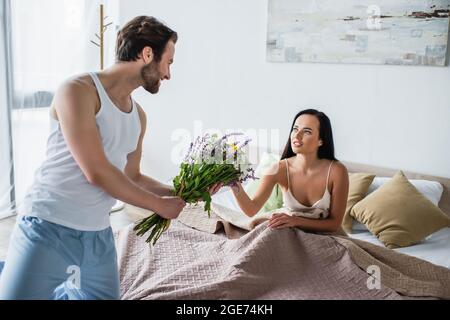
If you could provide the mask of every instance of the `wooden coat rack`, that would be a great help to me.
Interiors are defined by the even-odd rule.
[[[111,24],[112,26],[112,22],[105,24],[108,17],[108,16],[104,17],[104,6],[102,3],[100,6],[100,13],[99,22],[100,20],[99,33],[94,34],[99,42],[99,43],[96,42],[92,40],[91,41],[93,44],[100,48],[100,70],[104,70],[104,36],[107,29]]]

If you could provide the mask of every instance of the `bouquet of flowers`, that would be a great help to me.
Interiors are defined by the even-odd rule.
[[[238,139],[243,137],[243,133],[231,133],[221,137],[207,134],[202,137],[197,137],[196,142],[192,142],[186,156],[181,165],[179,175],[173,179],[174,195],[183,199],[186,203],[197,204],[202,201],[204,202],[204,208],[210,218],[211,206],[211,196],[208,190],[212,187],[220,184],[224,186],[231,186],[239,182],[243,182],[249,179],[256,179],[254,170],[249,164],[248,158],[245,149],[251,140],[249,139]],[[150,231],[150,234],[145,241],[154,245],[164,231],[168,229],[170,225],[170,220],[162,217],[154,213],[149,217],[144,219],[137,224],[134,229],[140,237]]]

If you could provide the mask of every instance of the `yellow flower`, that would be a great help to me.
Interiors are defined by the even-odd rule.
[[[231,146],[234,152],[235,150],[235,152],[238,151],[238,147],[236,143],[233,143]]]

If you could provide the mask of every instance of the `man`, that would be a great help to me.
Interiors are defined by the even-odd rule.
[[[172,196],[172,189],[140,173],[140,165],[143,139],[146,127],[146,116],[144,111],[131,97],[131,93],[140,86],[152,94],[158,93],[162,81],[170,79],[170,67],[173,62],[177,33],[152,17],[140,16],[127,23],[118,34],[115,64],[105,71],[78,76],[68,80],[57,90],[50,112],[56,127],[50,135],[47,147],[47,158],[37,172],[32,186],[26,196],[12,236],[4,270],[0,279],[0,299],[119,299],[119,281],[116,252],[109,220],[109,211],[117,199],[130,204],[153,211],[165,218],[175,219],[186,204],[182,199]]]

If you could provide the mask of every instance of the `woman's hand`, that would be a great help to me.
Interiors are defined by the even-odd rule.
[[[241,187],[242,189],[242,185],[238,182],[236,183],[234,183],[230,185],[231,191],[236,195],[238,195],[240,192]]]
[[[215,184],[211,187],[208,189],[208,193],[209,192],[211,196],[215,194],[223,187],[223,183],[217,183]]]
[[[275,229],[281,229],[291,227],[296,227],[297,225],[297,221],[296,217],[293,217],[288,215],[284,213],[277,213],[273,214],[269,221],[268,227]]]

